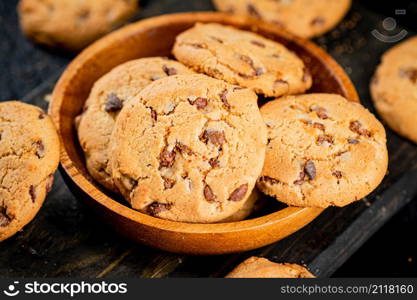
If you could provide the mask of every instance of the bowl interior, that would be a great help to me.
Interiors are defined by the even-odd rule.
[[[254,31],[266,37],[281,43],[299,55],[304,62],[314,78],[314,83],[309,92],[323,92],[340,94],[353,101],[358,101],[358,97],[352,84],[347,76],[337,63],[318,47],[311,42],[299,39],[272,25],[219,13],[186,13],[148,19],[128,26],[111,34],[95,43],[78,56],[70,65],[58,83],[53,94],[53,100],[50,107],[50,112],[57,125],[63,144],[61,161],[65,170],[72,179],[77,184],[94,199],[109,206],[115,211],[139,222],[152,220],[157,224],[174,226],[173,222],[158,219],[139,213],[116,201],[120,201],[117,195],[112,194],[95,182],[89,175],[85,166],[84,156],[79,144],[74,125],[74,119],[82,110],[94,82],[117,65],[136,58],[154,56],[171,56],[171,50],[177,35],[183,31],[191,27],[197,22],[216,22],[247,30]],[[263,222],[262,218],[266,221],[270,221],[274,214],[282,215],[279,212],[255,219],[257,226]],[[189,224],[205,228],[215,228],[216,224]],[[251,226],[247,221],[240,221],[241,225]]]

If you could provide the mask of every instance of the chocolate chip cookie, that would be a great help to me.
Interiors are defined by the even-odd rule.
[[[338,24],[349,10],[351,4],[351,0],[283,0],[279,1],[275,0],[212,0],[218,10],[239,15],[248,16],[252,17],[276,24],[283,27],[294,34],[304,38],[309,38],[320,35],[328,31]]]
[[[39,210],[47,194],[52,187],[53,175],[58,165],[59,159],[59,139],[51,119],[38,107],[14,101],[0,103],[0,241],[12,236],[30,222]]]
[[[251,257],[246,260],[240,264],[231,272],[225,278],[314,278],[315,276],[309,272],[306,268],[296,264],[281,264],[272,262],[267,259],[258,257]]]
[[[80,144],[85,154],[87,169],[94,179],[107,188],[113,191],[117,192],[112,180],[110,167],[108,163],[109,159],[108,154],[108,148],[110,136],[113,130],[115,120],[118,114],[125,102],[136,97],[141,90],[150,83],[161,78],[177,74],[192,74],[194,72],[178,62],[164,58],[158,57],[152,57],[133,60],[118,66],[98,80],[93,87],[82,113],[76,120]]]
[[[90,43],[122,24],[134,15],[138,9],[138,0],[26,0],[21,0],[18,7],[21,27],[25,34],[36,42],[52,47],[72,51],[79,51]]]
[[[268,96],[278,96],[305,92],[312,84],[312,79],[302,60],[282,45],[278,43],[251,32],[239,30],[232,27],[216,24],[196,24],[194,27],[178,35],[172,52],[178,60],[197,71],[233,84],[252,89],[256,92]]]
[[[130,101],[122,110],[117,120],[110,142],[110,157],[113,179],[118,188],[133,208],[147,214],[169,220],[198,223],[209,223],[221,221],[237,212],[244,206],[262,169],[264,160],[266,141],[266,128],[257,106],[257,95],[253,92],[201,74],[193,75],[175,75],[155,81],[142,90],[136,101]]]
[[[394,131],[411,140],[417,143],[417,123],[416,119],[417,113],[417,37],[413,37],[406,41],[399,44],[388,51],[383,55],[381,64],[378,67],[371,83],[371,92],[374,103],[377,110],[380,115]]]
[[[387,154],[385,130],[378,120],[360,104],[348,101],[339,95],[329,94],[309,94],[296,96],[288,96],[269,102],[260,109],[268,129],[268,142],[265,163],[261,176],[258,181],[258,186],[261,191],[289,205],[304,207],[313,207],[344,206],[366,196],[378,186],[386,173],[388,159]]]

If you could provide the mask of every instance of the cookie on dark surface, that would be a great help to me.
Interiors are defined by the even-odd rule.
[[[212,0],[218,10],[239,15],[248,16],[276,24],[283,27],[290,32],[304,38],[311,38],[322,34],[330,30],[338,24],[349,10],[351,4],[351,0],[283,0],[279,1],[275,0]]]
[[[12,236],[30,222],[39,210],[52,186],[54,173],[58,165],[59,159],[59,139],[51,119],[38,107],[14,101],[0,103],[0,231],[0,241]]]
[[[50,47],[72,51],[78,51],[105,34],[111,31],[131,18],[138,11],[138,0],[34,0],[20,0],[18,9],[21,27],[24,33],[30,38],[39,43]]]
[[[417,143],[417,122],[416,118],[417,114],[417,36],[403,42],[389,50],[383,55],[381,64],[378,67],[371,83],[371,93],[376,108],[379,114],[392,129],[401,135]]]

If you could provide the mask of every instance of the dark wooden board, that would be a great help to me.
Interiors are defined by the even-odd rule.
[[[390,160],[389,173],[382,184],[374,193],[363,200],[344,208],[330,208],[308,226],[284,240],[269,246],[245,253],[206,257],[194,257],[167,253],[136,244],[117,235],[107,227],[79,200],[71,194],[58,172],[53,189],[35,220],[16,236],[0,244],[0,277],[191,277],[222,276],[249,255],[261,255],[276,261],[306,263],[318,276],[330,276],[345,261],[377,230],[393,215],[417,195],[417,146],[405,140],[388,130]],[[17,28],[15,9],[16,0],[0,1],[0,65],[2,69],[0,88],[0,99],[4,100],[22,97],[26,101],[46,108],[45,95],[51,92],[54,84],[71,56],[49,52],[34,46],[23,38]],[[384,17],[371,12],[356,2],[349,15],[335,30],[316,41],[335,57],[351,76],[365,105],[372,110],[368,89],[369,81],[382,53],[393,45],[380,42],[371,36],[371,29],[376,27]],[[142,1],[143,8],[136,18],[142,18],[170,12],[213,9],[209,0],[183,0]]]

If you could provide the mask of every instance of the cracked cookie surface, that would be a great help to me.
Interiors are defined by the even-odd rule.
[[[378,67],[371,83],[371,92],[374,103],[379,114],[393,130],[405,137],[417,143],[417,123],[416,119],[417,113],[417,36],[403,42],[389,50],[383,55],[381,64]]]
[[[350,102],[341,96],[330,94],[309,94],[305,95],[283,97],[267,103],[260,109],[268,129],[268,142],[264,167],[261,176],[258,181],[258,186],[261,191],[289,205],[305,207],[314,207],[343,206],[364,197],[374,190],[382,180],[387,170],[388,156],[387,152],[385,130],[378,120],[360,104]]]
[[[18,7],[21,26],[26,35],[39,43],[54,47],[72,51],[76,51],[80,50],[95,40],[122,24],[134,15],[138,9],[138,0],[26,0],[21,0]]]
[[[218,24],[202,24],[198,23],[192,28],[178,35],[172,52],[178,60],[197,71],[233,84],[252,89],[256,92],[268,96],[278,96],[301,93],[311,87],[312,79],[302,60],[282,45],[278,43],[251,32],[239,30],[232,27]]]
[[[10,237],[29,223],[39,210],[47,194],[52,187],[53,175],[58,165],[59,159],[59,139],[51,119],[38,107],[14,101],[0,102],[0,241]]]
[[[94,85],[88,99],[86,101],[83,112],[76,120],[79,142],[85,154],[87,169],[93,178],[105,187],[117,193],[117,188],[115,187],[111,178],[111,171],[109,163],[108,150],[110,136],[113,130],[114,124],[117,117],[125,102],[136,97],[143,88],[152,82],[161,78],[178,74],[193,74],[194,72],[178,62],[160,57],[150,57],[130,61],[116,67],[97,81]]]
[[[304,38],[309,38],[320,35],[330,30],[340,22],[348,11],[351,5],[351,0],[283,0],[279,1],[275,0],[212,0],[218,10],[239,15],[252,17],[276,24],[282,26],[290,32]]]
[[[315,276],[309,272],[306,268],[296,264],[282,264],[273,262],[265,258],[257,257],[250,257],[237,266],[237,267],[226,276],[226,278],[314,278]]]
[[[231,216],[244,206],[262,169],[265,154],[266,136],[266,128],[257,106],[257,95],[253,92],[200,74],[171,76],[152,83],[142,90],[136,101],[130,101],[121,111],[111,138],[110,152],[113,180],[121,192],[134,209],[161,218],[176,221],[199,223],[208,223],[221,221]]]

